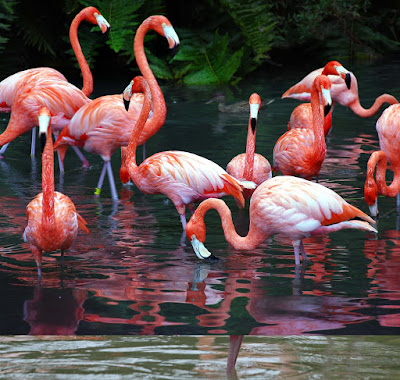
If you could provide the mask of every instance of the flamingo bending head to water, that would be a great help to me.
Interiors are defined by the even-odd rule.
[[[42,193],[38,194],[28,205],[26,211],[28,222],[23,235],[24,241],[29,243],[31,249],[37,265],[39,281],[41,277],[41,271],[42,255],[43,251],[52,251],[60,249],[63,258],[64,251],[72,245],[77,235],[79,228],[88,233],[89,233],[85,220],[77,213],[75,206],[69,197],[59,192],[55,192],[54,181],[54,155],[50,124],[51,114],[47,108],[43,107],[38,112],[40,134],[45,133],[47,137],[45,147],[42,156]]]
[[[179,213],[183,229],[185,230],[186,224],[185,210],[187,205],[192,210],[194,202],[208,198],[229,195],[234,196],[240,204],[244,206],[244,200],[242,192],[244,188],[254,188],[255,184],[251,182],[240,181],[231,176],[217,164],[205,158],[191,153],[179,151],[168,151],[157,153],[149,157],[138,166],[136,162],[136,150],[141,132],[150,112],[151,104],[150,91],[143,77],[136,77],[124,91],[124,98],[129,101],[133,93],[140,91],[144,93],[144,101],[141,113],[130,140],[125,157],[125,164],[130,177],[138,188],[145,194],[163,194],[170,198]]]
[[[293,175],[302,177],[310,180],[318,175],[325,157],[326,151],[326,145],[324,131],[324,122],[323,117],[329,112],[331,105],[331,98],[330,94],[331,84],[329,78],[323,74],[315,78],[313,85],[311,97],[312,119],[312,128],[297,128],[289,130],[278,139],[275,145],[273,153],[273,166],[276,171],[280,171],[285,175]]]
[[[313,235],[324,234],[347,228],[358,229],[376,232],[375,228],[368,223],[375,223],[373,219],[357,208],[349,204],[335,192],[319,184],[295,177],[289,176],[278,176],[262,183],[254,192],[250,201],[250,228],[247,236],[243,237],[236,233],[229,208],[222,200],[216,199],[205,200],[199,205],[186,226],[186,233],[191,242],[196,255],[201,259],[217,259],[205,248],[206,229],[204,221],[204,216],[209,209],[216,209],[220,216],[225,237],[230,244],[236,249],[245,250],[251,250],[255,248],[271,235],[279,233],[288,237],[293,244],[296,266],[300,264],[300,251],[304,262],[307,258],[302,239]],[[352,220],[357,217],[365,221]]]
[[[244,180],[253,181],[257,186],[266,180],[272,178],[271,166],[268,161],[264,156],[255,153],[256,130],[257,126],[258,114],[261,104],[261,98],[257,93],[253,93],[249,99],[249,107],[250,113],[249,118],[247,138],[246,149],[246,153],[243,153],[236,156],[229,162],[226,169],[229,174],[240,180]],[[245,199],[249,199],[253,191],[244,191],[244,195]]]

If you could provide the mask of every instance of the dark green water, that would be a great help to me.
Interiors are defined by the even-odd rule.
[[[86,335],[109,334],[179,335],[226,334],[287,335],[314,334],[400,334],[400,242],[399,217],[395,208],[395,199],[379,198],[380,216],[377,235],[360,231],[348,230],[306,240],[305,247],[313,263],[302,272],[299,280],[295,281],[293,249],[287,238],[273,237],[251,252],[236,251],[225,242],[217,213],[207,213],[207,247],[222,260],[212,265],[198,261],[188,241],[181,247],[181,225],[175,207],[163,196],[142,195],[134,186],[122,186],[118,180],[120,156],[116,151],[112,161],[120,199],[119,204],[112,204],[107,181],[100,199],[94,199],[93,194],[102,165],[101,157],[85,154],[93,167],[82,171],[79,161],[71,151],[66,157],[66,171],[63,179],[56,173],[57,188],[69,196],[88,223],[90,236],[80,234],[66,256],[64,272],[60,272],[59,253],[44,254],[42,286],[37,286],[37,273],[33,257],[21,237],[26,224],[25,207],[41,189],[41,164],[38,151],[36,161],[29,158],[30,136],[25,135],[12,142],[0,164],[0,283],[4,306],[0,315],[0,334],[29,334]],[[248,115],[219,115],[215,104],[205,104],[216,90],[228,91],[230,102],[247,99],[252,92],[258,92],[263,100],[275,99],[268,109],[259,114],[256,151],[272,161],[272,149],[278,137],[285,132],[291,111],[299,102],[279,99],[282,93],[315,67],[277,71],[269,77],[254,77],[234,88],[224,88],[163,86],[168,109],[166,125],[147,143],[147,155],[170,149],[186,150],[206,157],[225,167],[232,157],[245,150]],[[328,153],[320,174],[320,182],[334,190],[355,206],[367,211],[362,192],[368,156],[379,147],[375,124],[380,114],[363,120],[344,107],[336,106],[333,118],[333,130],[327,139]],[[391,62],[351,67],[342,62],[357,75],[361,102],[367,108],[380,93],[389,92],[400,99],[399,82],[396,76],[400,62]],[[95,81],[96,96],[118,92],[126,86],[129,80]],[[224,198],[232,210],[239,231],[244,235],[247,227],[247,208],[240,213],[233,199]],[[0,130],[4,130],[9,116],[1,115]]]

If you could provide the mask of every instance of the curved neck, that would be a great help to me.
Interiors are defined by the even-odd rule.
[[[154,18],[153,17],[149,17],[141,24],[136,33],[134,41],[134,52],[138,66],[143,76],[147,81],[149,85],[152,97],[153,105],[153,115],[147,122],[138,142],[139,145],[143,144],[146,140],[156,133],[163,124],[164,124],[167,110],[163,94],[150,67],[147,60],[144,49],[144,38],[148,30],[153,29],[152,23]]]
[[[325,137],[324,130],[324,117],[323,112],[324,106],[321,100],[320,91],[313,85],[311,93],[311,106],[312,110],[313,130],[315,138],[315,142],[317,149],[321,150],[321,153],[326,151]]]
[[[79,25],[82,21],[86,19],[85,10],[80,11],[71,23],[69,35],[71,44],[79,64],[82,73],[83,79],[83,86],[82,91],[86,96],[90,96],[93,90],[93,79],[91,71],[82,51],[78,38],[78,29]]]
[[[225,237],[229,244],[230,244],[236,249],[242,250],[254,249],[267,237],[257,229],[250,220],[250,228],[247,236],[243,237],[237,234],[232,219],[231,211],[224,201],[217,199],[211,199],[204,200],[199,206],[194,213],[198,215],[204,220],[204,216],[207,211],[211,209],[215,209],[219,213]]]
[[[384,103],[388,103],[390,105],[399,103],[397,99],[393,96],[388,94],[384,94],[376,98],[376,99],[372,106],[368,109],[363,108],[360,103],[358,96],[357,97],[349,106],[352,110],[356,114],[361,117],[368,117],[372,116],[377,113],[380,108]]]
[[[254,156],[255,154],[256,128],[255,126],[254,131],[254,133],[251,124],[251,117],[249,116],[248,130],[246,148],[245,164],[243,177],[247,180],[251,181],[253,178]]]
[[[48,127],[46,142],[42,155],[42,190],[43,194],[42,205],[42,219],[43,231],[49,231],[54,230],[55,226],[54,196],[55,187],[54,182],[54,155],[52,137],[51,126]]]
[[[373,172],[376,165],[376,181],[378,188],[379,193],[385,196],[394,197],[399,193],[400,189],[400,167],[392,167],[394,172],[394,177],[392,183],[388,186],[386,182],[386,177],[387,163],[386,155],[383,151],[375,152],[375,159],[371,163],[371,167],[368,161],[367,172],[367,178],[373,178]]]
[[[125,164],[128,171],[130,178],[131,176],[132,180],[136,172],[137,167],[136,156],[136,150],[139,143],[139,138],[148,118],[151,108],[151,95],[145,89],[144,96],[144,101],[142,109],[138,119],[134,128],[133,128],[131,137],[128,146],[126,150],[125,160]]]

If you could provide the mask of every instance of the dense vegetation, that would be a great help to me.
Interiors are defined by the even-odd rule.
[[[294,0],[255,0],[250,2],[242,0],[205,0],[201,1],[185,0],[69,0],[30,2],[19,0],[0,0],[0,63],[1,79],[11,73],[25,68],[43,65],[55,67],[67,75],[77,63],[69,44],[68,33],[71,20],[84,6],[91,5],[96,6],[113,27],[106,44],[100,34],[90,31],[97,28],[82,24],[79,33],[80,42],[90,65],[95,70],[136,70],[132,48],[135,30],[146,17],[153,14],[164,14],[170,19],[181,39],[181,48],[173,59],[169,58],[165,41],[150,32],[146,44],[146,52],[156,76],[163,79],[181,81],[187,84],[225,83],[238,81],[251,71],[273,64],[284,64],[288,61],[307,56],[317,57],[321,62],[334,58],[339,60],[374,59],[385,54],[399,51],[400,11],[397,0],[305,0],[301,2]]]

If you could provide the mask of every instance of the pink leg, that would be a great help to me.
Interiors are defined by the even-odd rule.
[[[180,219],[182,224],[183,230],[184,231],[186,231],[186,226],[187,222],[186,219],[185,214],[180,214]]]
[[[109,181],[111,191],[111,195],[113,200],[118,200],[118,196],[115,183],[111,165],[111,163],[110,161],[106,161],[106,165]]]
[[[33,157],[35,156],[36,144],[36,133],[37,127],[34,127],[32,130],[31,148],[31,154],[30,152],[31,157]]]
[[[95,197],[99,197],[101,192],[102,187],[107,168],[106,167],[106,163],[105,161],[99,178],[99,180],[97,186],[94,193]]]
[[[295,265],[298,266],[300,265],[300,257],[299,259],[300,253],[300,247],[301,241],[299,240],[291,242],[293,243],[295,259]]]
[[[82,162],[82,167],[87,168],[91,165],[89,163],[77,146],[72,146],[75,152]]]
[[[242,335],[230,335],[229,348],[229,349],[226,372],[229,374],[230,373],[234,370],[238,355],[242,342],[244,336]]]

